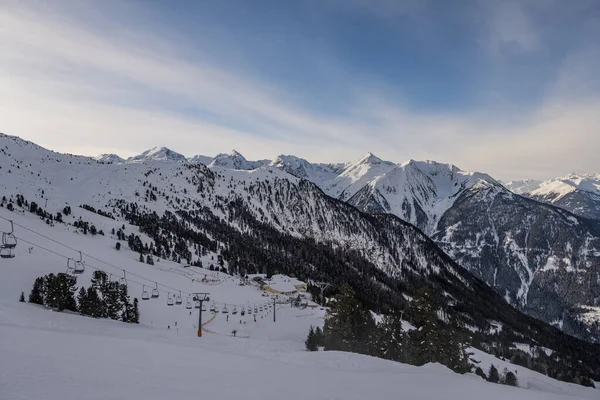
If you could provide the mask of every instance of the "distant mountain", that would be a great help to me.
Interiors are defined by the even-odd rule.
[[[100,162],[109,163],[121,163],[125,162],[125,159],[124,159],[119,156],[115,154],[101,154],[97,156],[94,159]]]
[[[304,159],[290,155],[279,155],[276,159],[272,161],[270,165],[286,172],[296,177],[310,181],[320,186],[324,185],[328,182],[336,178],[343,169],[345,165],[343,164],[313,164]]]
[[[186,157],[181,154],[169,149],[165,147],[154,147],[136,156],[129,158],[127,162],[154,161],[176,161],[178,162],[187,161]]]
[[[577,215],[589,218],[600,219],[600,174],[592,175],[581,175],[571,174],[566,176],[549,180],[540,184],[539,188],[525,194],[527,196],[538,201],[549,203],[567,210]]]
[[[240,170],[252,170],[260,167],[269,164],[270,160],[256,161],[249,161],[241,154],[235,150],[232,150],[232,152],[228,154],[222,153],[217,155],[211,162],[208,166],[215,167],[220,167],[229,169]]]
[[[518,180],[506,182],[503,182],[503,185],[508,189],[512,191],[513,193],[522,195],[523,194],[529,193],[539,188],[542,183],[542,181],[530,179],[525,179],[523,180]]]
[[[212,157],[201,155],[196,155],[194,156],[189,158],[188,161],[188,162],[193,163],[198,163],[206,165],[208,165],[212,162],[214,158]]]

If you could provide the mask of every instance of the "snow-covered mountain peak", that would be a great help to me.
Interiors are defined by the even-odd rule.
[[[530,193],[539,188],[543,182],[538,180],[530,179],[526,179],[522,180],[516,180],[505,182],[504,185],[507,189],[511,190],[513,193],[521,195],[521,194]]]
[[[384,161],[370,152],[368,152],[355,164],[371,164],[371,165],[387,163],[385,164],[392,164],[394,163]]]
[[[95,157],[94,158],[94,159],[100,162],[109,163],[121,163],[125,161],[126,160],[122,158],[116,154],[101,154]]]
[[[220,167],[229,169],[240,170],[252,170],[261,167],[266,163],[258,161],[256,162],[249,161],[240,153],[233,149],[229,154],[221,153],[216,156],[212,161],[209,166],[212,167]]]
[[[600,195],[600,174],[589,174],[581,175],[572,173],[562,177],[552,179],[542,182],[538,188],[529,193],[533,196],[552,196],[553,200],[557,200],[573,192],[578,191],[588,192],[596,195]]]
[[[189,158],[188,161],[188,162],[196,164],[200,163],[201,164],[208,165],[212,162],[213,158],[213,157],[206,156],[202,155],[196,155],[194,156]]]
[[[154,147],[136,156],[132,157],[127,160],[129,162],[154,161],[175,161],[179,162],[183,161],[187,161],[186,157],[181,154],[174,151],[166,147],[162,146],[163,147]]]

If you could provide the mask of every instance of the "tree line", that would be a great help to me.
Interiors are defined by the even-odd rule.
[[[36,279],[28,299],[30,303],[42,305],[49,307],[57,311],[62,311],[66,310],[76,312],[82,315],[97,318],[107,318],[128,323],[139,323],[139,310],[137,297],[130,301],[127,284],[110,280],[105,271],[95,270],[90,285],[87,289],[82,286],[77,294],[77,277],[65,273],[49,274]]]

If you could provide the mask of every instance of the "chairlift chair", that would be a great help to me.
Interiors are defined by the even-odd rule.
[[[232,312],[233,315],[236,315],[238,311],[237,310],[236,306],[234,306],[234,308]]]
[[[0,246],[0,257],[5,259],[14,258],[15,256],[12,252],[12,248],[10,247]]]
[[[170,293],[168,293],[167,305],[169,306],[173,306],[174,305],[174,301],[173,298],[172,298]]]
[[[121,286],[125,286],[126,288],[127,284],[126,276],[126,272],[127,271],[123,270],[123,276],[124,277],[120,278],[119,283]]]
[[[216,308],[214,304],[212,304],[210,308],[210,312],[216,313]]]
[[[262,312],[263,311],[263,307],[261,306],[259,306],[259,311]]]
[[[258,310],[255,305],[254,309],[254,313],[257,314],[258,312]]]
[[[151,298],[158,298],[159,296],[158,284],[155,282],[156,287],[152,290]]]
[[[150,295],[148,291],[145,289],[145,285],[143,285],[143,288],[141,296],[142,300],[148,300],[150,299]]]
[[[252,309],[250,306],[248,309],[248,314],[252,314]]]
[[[182,300],[181,291],[179,291],[179,295],[176,297],[175,298],[175,304],[179,305],[182,304]]]
[[[228,312],[229,312],[226,304],[225,304],[222,310],[223,315],[224,314],[228,314]]]
[[[11,231],[9,232],[3,232],[2,235],[2,246],[0,247],[7,249],[11,249],[15,248],[17,244],[17,240],[15,236],[14,235],[14,228],[13,221],[9,221],[11,225]],[[9,253],[12,254],[12,252]]]
[[[203,302],[202,305],[202,312],[206,312],[207,308],[206,310],[206,306]],[[199,300],[198,303],[200,303]],[[197,308],[199,308],[198,306]]]
[[[245,313],[245,309],[243,306],[240,313],[241,316],[244,316],[246,312]]]
[[[192,304],[189,299],[189,296],[186,301],[186,309],[188,309],[188,310],[193,308]]]
[[[200,307],[200,301],[198,300],[196,300],[194,304],[195,309],[199,309]],[[203,311],[205,311],[204,309]]]

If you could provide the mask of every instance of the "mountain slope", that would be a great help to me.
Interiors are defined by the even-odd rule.
[[[548,325],[519,313],[484,283],[454,262],[418,229],[392,215],[368,215],[345,203],[327,196],[311,182],[294,178],[277,168],[267,167],[249,171],[189,164],[148,161],[130,164],[73,163],[77,158],[54,159],[47,150],[27,146],[25,142],[16,138],[2,137],[2,145],[12,156],[0,159],[2,192],[7,193],[6,208],[11,201],[17,212],[26,212],[19,207],[16,195],[21,193],[26,201],[44,205],[44,211],[37,205],[36,214],[48,219],[69,204],[75,211],[67,221],[88,220],[90,210],[120,224],[123,219],[151,241],[141,250],[132,236],[130,245],[138,251],[151,252],[154,256],[196,263],[206,254],[220,254],[232,272],[284,272],[305,279],[325,280],[336,285],[346,281],[355,288],[360,299],[376,311],[408,306],[408,298],[421,288],[429,288],[447,303],[447,313],[457,314],[491,346],[498,338],[490,333],[491,327],[500,325],[507,335],[517,334],[526,341],[562,351],[567,348],[586,362],[585,367],[600,374],[598,359],[588,358],[600,348],[567,336]]]

